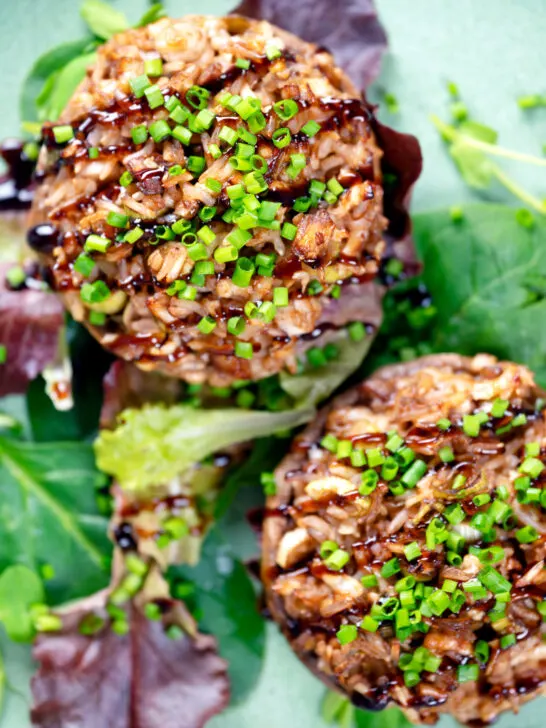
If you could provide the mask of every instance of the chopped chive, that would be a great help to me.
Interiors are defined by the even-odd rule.
[[[210,92],[206,89],[202,87],[194,85],[186,92],[186,99],[189,104],[194,108],[199,110],[203,109],[207,106],[208,100],[210,96]]]
[[[241,58],[237,58],[235,62],[236,67],[237,67],[241,69],[248,70],[250,67],[250,60]]]
[[[202,333],[206,335],[212,332],[216,327],[216,323],[215,319],[209,316],[206,316],[201,319],[197,326],[198,330]]]
[[[101,280],[97,280],[92,283],[85,282],[80,289],[80,296],[83,301],[88,304],[95,303],[100,303],[106,300],[110,297],[111,293],[105,282]]]
[[[112,243],[111,240],[103,236],[92,234],[87,237],[84,245],[84,249],[86,252],[97,251],[95,252],[105,253]]]
[[[342,625],[337,632],[336,635],[340,644],[343,645],[348,644],[352,642],[357,639],[358,633],[357,627],[354,625]]]
[[[478,680],[479,676],[479,666],[474,663],[470,663],[463,665],[459,665],[457,669],[457,679],[459,683],[461,683]]]
[[[235,356],[239,358],[248,359],[246,360],[252,359],[253,355],[253,348],[252,343],[248,342],[236,341],[234,349]]]
[[[418,543],[414,541],[413,543],[407,544],[404,548],[404,552],[405,556],[408,561],[412,561],[420,557],[422,553]]]
[[[421,460],[415,460],[401,478],[402,484],[408,488],[412,488],[416,486],[419,481],[425,474],[427,470],[427,466],[425,462]]]
[[[324,560],[324,562],[328,569],[335,571],[340,571],[349,562],[350,558],[350,554],[342,549],[338,549],[329,556]]]
[[[531,543],[535,541],[539,538],[539,535],[535,528],[527,525],[519,529],[515,534],[518,541],[522,544],[527,544]]]
[[[163,105],[165,100],[162,91],[158,85],[154,84],[149,86],[144,90],[144,94],[146,98],[151,109],[157,108]]]
[[[163,72],[163,62],[161,58],[151,58],[145,60],[144,64],[144,68],[145,72],[148,76],[155,77],[161,76]]]
[[[333,553],[339,549],[339,547],[337,543],[331,540],[328,540],[323,542],[320,546],[319,553],[322,559],[326,559]]]
[[[281,236],[286,239],[292,241],[294,240],[297,234],[298,230],[297,226],[289,222],[285,222],[282,226],[281,231]]]
[[[191,131],[185,127],[180,125],[176,125],[170,132],[173,138],[180,142],[181,144],[185,145],[189,144],[193,136]]]
[[[205,182],[206,187],[213,192],[213,193],[218,194],[221,192],[222,188],[222,183],[218,180],[212,178],[208,178]]]
[[[315,121],[310,120],[302,127],[300,131],[308,137],[312,137],[316,135],[321,129],[321,125]]]
[[[273,110],[280,119],[284,121],[288,120],[293,117],[297,114],[299,109],[297,103],[292,99],[287,99],[276,102],[273,106]]]
[[[289,302],[288,292],[288,288],[284,287],[278,287],[273,289],[273,303],[278,307],[283,307],[288,306]]]
[[[380,573],[383,578],[389,578],[393,576],[401,570],[399,559],[396,556],[383,564]]]
[[[450,446],[446,446],[441,448],[438,452],[438,454],[443,463],[447,463],[452,462],[455,458],[452,448]]]
[[[124,228],[128,225],[129,218],[128,216],[114,211],[110,211],[107,216],[107,223],[112,226],[118,228]]]
[[[136,98],[141,98],[144,94],[146,89],[151,88],[151,83],[149,79],[146,75],[141,75],[136,77],[129,80],[129,84],[133,93]]]
[[[271,138],[275,147],[281,149],[289,145],[291,141],[291,134],[289,129],[285,127],[280,127],[273,133]]]
[[[516,644],[517,639],[515,634],[508,634],[501,637],[500,641],[500,645],[501,649],[506,649]]]

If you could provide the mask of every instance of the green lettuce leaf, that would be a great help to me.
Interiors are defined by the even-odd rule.
[[[312,415],[312,408],[303,408],[277,413],[243,410],[233,408],[204,410],[181,404],[168,407],[157,405],[146,405],[142,408],[125,410],[120,416],[120,425],[113,431],[103,430],[95,442],[95,451],[98,468],[115,477],[124,489],[135,491],[166,483],[215,451],[221,450],[237,442],[252,440],[275,431],[295,427],[307,421]]]
[[[311,420],[317,404],[335,391],[350,374],[357,369],[370,345],[370,336],[355,344],[344,331],[338,342],[339,357],[325,367],[291,376],[282,376],[280,383],[284,390],[294,398],[294,408],[284,411],[274,412],[238,409],[230,407],[223,409],[197,409],[180,403],[169,407],[158,405],[146,405],[140,409],[127,409],[120,414],[118,427],[113,430],[103,430],[95,442],[95,450],[98,468],[116,478],[122,488],[135,492],[166,483],[198,462],[215,452],[235,444],[270,435],[276,432],[297,427]]]
[[[100,0],[84,0],[80,12],[83,19],[88,26],[92,33],[102,40],[107,40],[115,34],[127,29],[129,26],[126,16],[121,12],[115,9],[110,5]]]

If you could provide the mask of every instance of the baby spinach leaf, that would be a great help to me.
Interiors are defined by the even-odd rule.
[[[40,444],[21,442],[0,437],[0,499],[2,503],[0,514],[0,568],[4,569],[19,561],[36,572],[43,563],[53,566],[54,578],[45,585],[48,598],[53,604],[88,594],[106,585],[108,581],[108,559],[110,547],[107,537],[107,522],[98,512],[95,500],[94,488],[105,480],[95,469],[92,450],[88,445],[72,443],[56,443]]]
[[[19,642],[30,641],[35,634],[30,616],[29,608],[34,604],[44,602],[44,588],[41,580],[35,572],[23,565],[16,565],[6,569],[0,576],[0,620],[3,624],[9,637],[13,640]]]
[[[456,351],[462,354],[473,354],[484,351],[525,364],[535,371],[539,383],[546,384],[546,329],[541,323],[546,320],[546,298],[537,282],[546,278],[546,219],[538,215],[530,227],[521,223],[514,208],[492,204],[479,204],[462,207],[462,219],[454,222],[448,210],[415,215],[414,220],[416,246],[424,264],[423,280],[431,295],[437,314],[429,339],[433,351]]]
[[[82,55],[94,41],[90,36],[80,40],[60,45],[45,53],[37,59],[23,83],[20,100],[20,108],[21,118],[26,121],[34,121],[38,119],[38,113],[36,102],[47,81],[52,87],[55,79],[55,75],[74,59]],[[51,93],[51,87],[45,97]]]
[[[100,0],[84,0],[80,11],[83,19],[93,34],[105,41],[117,33],[127,29],[129,27],[127,19],[123,13],[115,9],[110,5]]]
[[[200,562],[196,567],[175,567],[170,570],[170,577],[175,580],[181,578],[191,583],[195,590],[189,601],[199,616],[199,625],[202,630],[215,636],[218,641],[220,655],[227,660],[231,687],[231,698],[233,703],[241,702],[248,694],[258,679],[262,666],[265,641],[265,623],[258,610],[257,596],[243,563],[235,559],[229,545],[223,542],[217,532],[212,530],[205,541]]]

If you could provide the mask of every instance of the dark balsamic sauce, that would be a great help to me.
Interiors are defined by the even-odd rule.
[[[0,178],[0,211],[23,210],[29,208],[32,201],[34,192],[32,182],[35,162],[29,159],[24,151],[24,143],[17,139],[10,138],[3,141],[0,147],[0,155],[4,160],[8,168],[7,173]]]

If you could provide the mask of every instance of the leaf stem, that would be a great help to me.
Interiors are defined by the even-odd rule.
[[[522,201],[542,214],[546,214],[546,203],[540,200],[526,191],[525,189],[515,182],[498,167],[494,165],[491,171],[495,175],[499,182],[505,186],[509,191]]]

